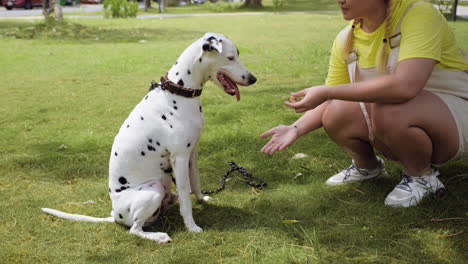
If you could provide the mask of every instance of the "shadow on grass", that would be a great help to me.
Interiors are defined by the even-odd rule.
[[[17,21],[0,21],[0,35],[22,39],[45,39],[75,41],[85,44],[105,43],[120,43],[146,41],[152,41],[193,40],[204,34],[205,32],[184,30],[179,29],[153,28],[101,28],[69,22],[44,22],[32,24],[27,22]]]
[[[440,230],[457,230],[452,234],[461,234],[468,229],[460,222],[438,223],[431,221],[431,216],[442,215],[458,215],[464,213],[463,204],[455,204],[447,200],[436,201],[428,199],[417,207],[406,209],[397,209],[384,206],[383,201],[392,183],[392,179],[378,179],[361,184],[336,188],[323,187],[326,191],[319,193],[308,193],[298,192],[272,196],[247,203],[240,207],[226,205],[219,206],[208,203],[194,209],[194,218],[205,231],[217,231],[217,237],[230,236],[234,233],[246,233],[250,231],[269,232],[276,234],[281,233],[299,245],[332,252],[336,249],[340,250],[336,255],[346,254],[348,256],[362,257],[362,250],[386,252],[390,246],[404,252],[405,256],[417,259],[421,258],[437,262],[445,259],[444,249],[430,253],[431,242],[435,245],[443,241],[449,241],[452,253],[451,257],[464,256],[464,237],[460,236],[440,236],[439,241],[433,241],[430,237],[445,231]],[[176,204],[169,210],[169,214],[147,230],[151,232],[167,232],[172,236],[186,230],[179,212],[179,208]],[[366,194],[355,192],[356,187]],[[463,189],[467,187],[468,182],[465,180]],[[240,199],[246,199],[244,195],[239,194]],[[297,222],[288,222],[288,220],[297,220]]]
[[[51,141],[38,144],[34,144],[29,146],[33,153],[40,153],[37,154],[12,157],[14,165],[26,171],[36,171],[40,174],[32,173],[32,175],[37,175],[43,178],[43,174],[47,174],[47,181],[68,182],[77,178],[86,178],[103,177],[103,180],[107,178],[108,164],[108,158],[110,154],[106,150],[110,151],[110,147],[96,140],[91,140],[76,144],[71,144],[55,141]]]

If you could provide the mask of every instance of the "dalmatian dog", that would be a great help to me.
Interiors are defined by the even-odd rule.
[[[240,94],[237,85],[247,86],[255,83],[257,78],[239,61],[239,52],[235,44],[222,34],[206,33],[203,37],[197,40],[186,49],[159,84],[154,85],[130,114],[115,137],[111,153],[109,167],[109,192],[112,203],[111,217],[101,218],[66,213],[52,209],[46,208],[41,209],[50,214],[70,220],[104,222],[115,222],[130,227],[130,233],[161,243],[171,242],[171,238],[165,233],[144,231],[143,227],[155,221],[159,214],[164,213],[171,204],[175,202],[178,196],[182,218],[189,232],[201,232],[202,228],[196,224],[192,214],[191,191],[199,201],[205,201],[210,198],[202,195],[197,164],[197,147],[204,123],[204,116],[199,96],[206,82],[210,79],[227,93],[240,99]],[[177,196],[171,192],[172,174],[176,180]]]

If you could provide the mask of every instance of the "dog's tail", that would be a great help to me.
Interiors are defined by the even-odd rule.
[[[52,209],[48,208],[42,208],[42,212],[43,211],[49,214],[62,218],[70,220],[80,221],[97,222],[115,222],[115,220],[112,216],[110,217],[104,218],[100,218],[83,215],[73,214],[67,213]]]

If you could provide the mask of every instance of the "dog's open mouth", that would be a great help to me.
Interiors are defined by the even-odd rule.
[[[232,96],[235,95],[238,102],[240,99],[240,93],[236,83],[225,73],[221,72],[218,72],[217,74],[217,78],[223,87],[225,92]]]

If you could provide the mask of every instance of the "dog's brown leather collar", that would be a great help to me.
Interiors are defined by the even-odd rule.
[[[166,75],[161,77],[160,81],[161,83],[160,84],[156,84],[153,82],[151,87],[150,90],[154,89],[157,86],[161,87],[162,90],[167,90],[172,93],[175,94],[189,98],[197,97],[201,95],[202,91],[201,89],[197,89],[187,88],[177,84],[169,80],[167,74]]]

